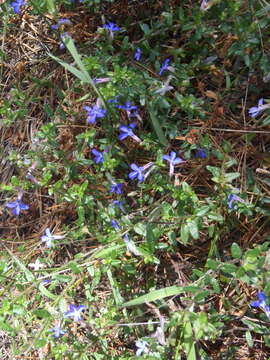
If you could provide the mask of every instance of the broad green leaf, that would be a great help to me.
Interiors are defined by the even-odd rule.
[[[193,334],[192,327],[189,321],[183,324],[183,347],[186,353],[187,359],[188,360],[195,360],[197,359],[196,355],[195,346],[193,338]]]
[[[229,173],[225,175],[226,180],[227,182],[231,182],[240,176],[240,173],[239,172],[235,172],[233,173]]]
[[[93,258],[100,258],[105,259],[109,257],[113,253],[119,253],[119,250],[125,247],[124,242],[123,245],[118,245],[112,246],[108,248],[100,249],[102,250],[98,250],[90,257]]]
[[[199,237],[199,232],[197,223],[194,221],[189,221],[187,224],[188,228],[190,233],[193,238],[193,239],[197,240]]]
[[[247,330],[245,334],[246,340],[249,347],[250,348],[252,349],[254,344],[252,337],[252,336],[249,330]]]
[[[236,266],[232,264],[224,264],[220,267],[222,271],[231,275],[232,275],[238,270],[237,266]]]
[[[233,258],[235,258],[240,259],[242,256],[242,251],[238,244],[237,243],[233,243],[231,246],[231,253]]]
[[[46,5],[48,12],[52,14],[54,13],[56,9],[55,10],[55,5],[54,0],[46,0]]]
[[[148,302],[151,302],[165,298],[169,296],[174,296],[179,294],[183,292],[183,288],[178,286],[172,286],[170,287],[169,287],[157,290],[154,290],[145,295],[143,295],[139,297],[129,301],[123,304],[122,307],[126,307],[138,305]]]
[[[206,205],[207,206],[203,206],[197,210],[196,215],[196,216],[201,217],[205,215],[209,212],[210,207]]]
[[[189,226],[186,224],[182,224],[181,227],[181,233],[180,235],[182,243],[185,245],[187,244],[189,237]]]
[[[147,231],[147,227],[146,224],[140,222],[140,223],[135,224],[133,229],[134,229],[135,232],[140,235],[145,236],[146,236]]]
[[[151,121],[154,129],[159,140],[162,145],[167,146],[168,146],[168,142],[165,136],[159,121],[156,116],[153,109],[149,108],[149,112]]]

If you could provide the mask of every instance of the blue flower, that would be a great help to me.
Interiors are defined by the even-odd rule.
[[[114,35],[114,31],[115,32],[122,30],[115,24],[111,22],[107,22],[109,23],[103,25],[103,28],[109,31],[110,35],[110,36],[113,40]]]
[[[103,29],[104,28],[110,32],[110,33],[113,32],[120,31],[120,29],[117,25],[112,22],[108,22],[108,23],[103,25]]]
[[[262,97],[258,102],[258,106],[257,107],[253,107],[249,109],[249,115],[254,118],[262,111],[264,110],[263,104],[264,100]]]
[[[117,206],[124,214],[125,212],[125,210],[123,206],[123,201],[118,200],[114,200],[113,203],[113,207]]]
[[[229,209],[233,209],[235,204],[233,203],[236,201],[238,201],[244,203],[245,201],[241,198],[238,196],[234,194],[230,194],[228,197],[228,205]]]
[[[256,307],[262,309],[270,320],[270,308],[266,303],[266,296],[264,292],[258,292],[257,296],[259,300],[257,301],[255,301],[250,304],[252,307]]]
[[[10,5],[13,9],[16,14],[19,14],[21,10],[20,7],[24,5],[25,5],[25,1],[23,0],[17,0],[15,1],[10,3]]]
[[[82,319],[81,314],[82,316],[81,312],[85,310],[87,308],[83,305],[81,305],[77,306],[72,304],[70,305],[69,306],[69,311],[65,312],[64,317],[67,318],[73,318],[73,321],[81,321]]]
[[[120,140],[124,140],[125,138],[129,136],[133,138],[135,141],[140,142],[142,141],[134,134],[133,130],[136,126],[136,124],[134,123],[130,123],[129,126],[123,125],[119,126],[119,129],[120,133],[118,137]]]
[[[119,222],[117,220],[113,219],[112,218],[111,223],[112,227],[116,230],[120,229]]]
[[[137,346],[136,356],[140,356],[144,353],[149,353],[149,350],[148,346],[149,346],[147,342],[142,340],[138,340],[135,342],[136,348]]]
[[[96,105],[92,106],[94,107],[85,106],[82,108],[88,112],[87,122],[90,124],[92,124],[96,123],[96,119],[98,118],[102,118],[104,117],[106,113],[106,109],[103,109],[99,107]]]
[[[137,179],[139,183],[143,181],[149,174],[153,168],[152,169],[153,162],[150,162],[145,165],[141,167],[138,166],[134,163],[130,165],[130,166],[133,171],[129,173],[128,177],[133,180],[133,179],[137,178]],[[147,174],[143,174],[145,173],[143,172],[149,168],[151,167]]]
[[[98,163],[102,163],[104,162],[104,158],[103,153],[100,152],[95,149],[94,150],[93,148],[92,153],[94,156],[94,161],[97,165]]]
[[[59,338],[65,334],[65,331],[60,328],[62,327],[58,326],[54,326],[56,327],[50,329],[50,331],[54,333],[53,335],[55,338]]]
[[[137,178],[139,183],[143,182],[145,178],[143,172],[143,167],[139,167],[134,163],[130,165],[130,166],[133,171],[129,173],[128,177],[133,180]]]
[[[195,158],[200,158],[204,159],[207,158],[207,155],[205,150],[201,148],[200,149],[199,148],[195,154]]]
[[[169,57],[168,59],[164,59],[166,60],[162,63],[159,73],[159,75],[162,75],[164,71],[168,69],[170,61]]]
[[[21,211],[22,210],[28,210],[29,208],[29,206],[21,201],[21,196],[18,196],[17,200],[14,202],[8,202],[5,206],[12,209],[12,213],[18,217]]]
[[[137,116],[138,108],[137,106],[133,105],[128,101],[126,101],[125,105],[118,105],[118,108],[126,111],[129,118],[130,117],[135,117]]]
[[[176,165],[184,162],[184,160],[180,158],[176,157],[176,152],[172,151],[171,150],[170,156],[168,155],[163,155],[163,159],[169,162],[170,168],[169,172],[170,178],[173,175],[174,171],[174,166]]]
[[[134,59],[137,61],[140,61],[141,57],[141,55],[142,53],[140,48],[137,48],[134,55]]]
[[[45,233],[45,235],[41,236],[41,242],[44,242],[47,247],[50,248],[51,248],[53,244],[53,240],[62,239],[64,238],[64,236],[58,235],[52,235],[49,228],[46,228]]]
[[[123,192],[123,184],[121,183],[113,183],[110,188],[110,192],[113,193],[118,194],[122,194]]]

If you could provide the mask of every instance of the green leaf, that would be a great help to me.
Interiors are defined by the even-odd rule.
[[[85,82],[89,83],[94,84],[83,63],[81,59],[81,57],[76,48],[74,42],[70,36],[65,36],[67,37],[64,37],[63,41],[66,47],[70,52],[75,61],[76,65],[77,65],[81,72],[84,76],[86,80]]]
[[[118,286],[116,280],[113,279],[112,273],[110,269],[107,270],[107,275],[109,280],[112,291],[115,301],[116,305],[120,305],[123,301],[123,299],[119,291]]]
[[[206,205],[201,207],[197,210],[196,215],[196,216],[201,217],[205,215],[209,212],[210,207]]]
[[[142,223],[138,223],[134,225],[134,228],[133,228],[136,233],[143,236],[146,236],[147,231],[147,227],[146,224]]]
[[[54,13],[56,9],[55,10],[55,5],[54,0],[46,0],[46,4],[48,12],[52,14]]]
[[[247,330],[245,334],[246,340],[249,347],[250,348],[252,349],[254,344],[252,337],[252,336],[249,330]]]
[[[242,251],[238,244],[237,243],[233,243],[231,246],[231,253],[233,258],[235,258],[240,259],[242,256]]]
[[[118,254],[120,249],[124,248],[125,247],[124,243],[123,245],[118,245],[112,246],[108,248],[100,249],[102,250],[98,250],[90,257],[93,258],[100,258],[105,259],[111,257],[112,253],[114,253]]]
[[[190,233],[193,238],[193,239],[197,240],[199,237],[199,232],[197,223],[194,221],[190,221],[187,223],[188,227]]]
[[[69,64],[57,57],[51,54],[48,54],[52,59],[56,61],[67,70],[77,77],[80,80],[86,83],[88,83],[88,80],[84,73],[79,70],[75,67]]]
[[[162,145],[167,146],[168,146],[168,142],[161,127],[160,123],[155,114],[153,108],[152,110],[150,106],[149,108],[149,112],[151,121],[154,129],[159,140]]]
[[[240,176],[240,173],[239,172],[235,172],[233,173],[229,173],[225,175],[226,181],[227,182],[231,182]]]
[[[189,237],[189,226],[186,224],[182,224],[181,227],[181,233],[180,235],[182,243],[185,245],[187,244]]]
[[[191,322],[185,322],[183,326],[183,347],[185,351],[187,356],[187,360],[195,360],[197,359],[196,354],[195,346],[193,338],[193,334],[192,327],[190,323]]]
[[[40,283],[38,287],[40,292],[45,296],[53,300],[54,300],[58,297],[52,293]]]
[[[216,270],[218,268],[219,264],[220,263],[215,260],[208,258],[206,263],[206,267],[212,269],[212,270]]]
[[[232,264],[224,264],[221,266],[221,270],[226,273],[232,275],[236,272],[238,268],[236,268],[238,267]]]
[[[33,310],[33,314],[40,318],[50,318],[50,313],[45,309],[35,309],[37,310]]]
[[[68,265],[73,273],[76,274],[82,273],[81,272],[81,270],[74,261],[72,261],[68,263]]]
[[[169,296],[174,296],[179,294],[183,291],[183,287],[175,286],[170,286],[172,287],[167,287],[162,289],[156,290],[154,290],[145,295],[143,295],[139,297],[129,301],[123,304],[122,307],[126,307],[138,305],[148,302],[151,302],[162,299]]]

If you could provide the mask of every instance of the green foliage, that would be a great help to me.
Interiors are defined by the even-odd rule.
[[[0,263],[0,330],[6,340],[10,358],[30,357],[39,352],[49,359],[136,359],[136,341],[146,341],[147,345],[140,355],[146,359],[210,359],[218,345],[236,334],[250,349],[259,345],[269,349],[269,315],[261,305],[256,311],[250,305],[259,290],[270,296],[269,273],[270,262],[269,247],[269,179],[258,176],[263,170],[268,177],[266,162],[258,163],[250,155],[265,149],[264,139],[256,142],[256,138],[270,122],[266,112],[259,121],[242,116],[247,102],[255,106],[258,97],[265,97],[270,69],[268,58],[269,4],[255,1],[210,1],[206,10],[200,9],[200,3],[172,5],[170,1],[141,3],[112,0],[105,1],[31,0],[22,9],[27,15],[16,14],[7,4],[0,5],[3,16],[1,58],[3,62],[3,96],[0,104],[3,168],[4,177],[0,184],[3,213],[2,257]],[[35,30],[35,46],[41,43],[41,59],[28,56],[26,62],[37,64],[41,74],[32,73],[32,67],[16,78],[6,70],[11,52],[9,32],[13,39],[25,29],[27,16],[46,27],[44,38]],[[15,217],[6,205],[20,197],[31,207]],[[85,306],[81,321],[74,321],[66,315],[71,304]],[[138,138],[119,139],[119,126],[137,124],[132,129]],[[129,177],[131,163],[143,168],[144,179],[140,182]],[[220,353],[222,359],[237,358],[237,345]],[[175,164],[172,175],[169,161],[162,157],[172,153],[184,160]],[[111,20],[110,15],[121,29],[113,33],[102,26]],[[91,122],[86,120],[94,106],[105,111]],[[62,24],[55,30],[51,29],[64,15],[71,18],[71,24]],[[48,228],[53,238],[53,245],[47,247],[43,239]],[[66,332],[54,338],[52,329],[59,326]],[[102,153],[102,162],[95,161],[93,149]],[[134,59],[134,53],[139,47],[143,55],[139,61]],[[166,59],[170,60],[169,67],[159,73]],[[111,190],[115,184],[122,184],[122,191]],[[49,38],[52,46],[49,50],[45,43]],[[206,156],[197,156],[198,150],[203,150]],[[30,52],[32,43],[25,46]],[[23,138],[24,146],[17,147]]]

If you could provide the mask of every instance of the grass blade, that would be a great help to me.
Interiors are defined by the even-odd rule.
[[[183,287],[175,286],[170,286],[172,287],[168,287],[161,289],[152,291],[145,295],[143,295],[137,298],[122,304],[122,307],[126,307],[138,305],[148,302],[151,302],[162,299],[169,296],[174,296],[179,294],[183,291]]]

